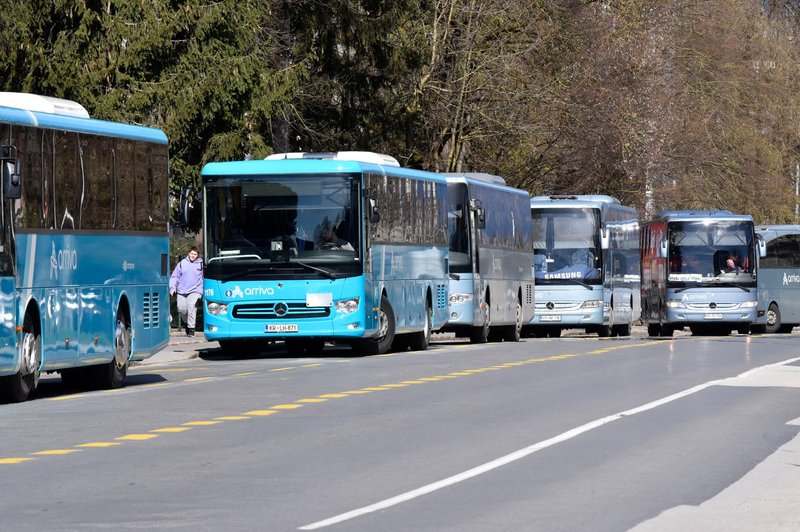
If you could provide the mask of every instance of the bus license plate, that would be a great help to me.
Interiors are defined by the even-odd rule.
[[[266,327],[265,332],[270,333],[279,333],[294,332],[298,332],[298,324],[267,324]]]
[[[708,313],[704,314],[704,319],[709,320],[721,320],[723,317],[723,315],[719,313]]]
[[[540,317],[540,321],[543,322],[560,322],[562,316],[558,315],[543,315],[541,316]]]

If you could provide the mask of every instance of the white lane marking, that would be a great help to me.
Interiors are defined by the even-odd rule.
[[[488,472],[523,458],[529,455],[570,439],[614,421],[650,410],[722,383],[727,384],[734,379],[745,378],[765,369],[790,364],[799,360],[799,357],[749,370],[733,378],[713,380],[643,405],[595,420],[548,439],[516,451],[466,471],[379,502],[366,506],[326,519],[300,527],[299,530],[314,530],[346,521],[370,513],[397,505]]]

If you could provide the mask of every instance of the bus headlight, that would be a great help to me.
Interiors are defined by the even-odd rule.
[[[458,293],[449,295],[449,304],[459,304],[472,301],[472,294],[462,293]]]
[[[667,307],[672,308],[680,308],[684,305],[683,304],[682,300],[677,299],[667,300]]]
[[[353,298],[347,299],[340,300],[336,302],[336,308],[337,312],[350,313],[357,311],[359,308],[359,298]]]
[[[740,308],[753,308],[757,306],[757,301],[745,301],[740,304]]]
[[[215,316],[220,315],[227,315],[227,309],[228,305],[223,303],[209,302],[207,304],[207,309],[210,314]]]
[[[603,307],[603,301],[601,300],[587,300],[582,304],[581,308],[586,309]]]

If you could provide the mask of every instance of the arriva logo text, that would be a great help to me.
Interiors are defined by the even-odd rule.
[[[800,275],[794,274],[788,274],[784,272],[783,279],[783,285],[786,286],[790,284],[796,283],[800,283]]]
[[[59,271],[70,270],[77,270],[77,252],[73,249],[62,249],[57,251],[54,241],[52,244],[52,251],[50,261],[50,279],[58,279]]]
[[[237,298],[241,298],[247,296],[255,296],[274,295],[275,292],[273,288],[269,287],[248,287],[241,289],[237,284],[232,291],[229,289],[225,291],[225,296],[230,299]]]

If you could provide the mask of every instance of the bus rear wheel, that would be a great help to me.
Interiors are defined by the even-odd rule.
[[[41,360],[41,338],[30,315],[26,315],[23,325],[23,337],[21,345],[21,355],[20,370],[16,374],[0,379],[0,393],[8,402],[21,402],[26,400],[35,390],[39,383]]]
[[[522,307],[519,301],[518,301],[516,306],[515,323],[505,327],[503,340],[509,342],[519,342],[522,335]]]
[[[106,364],[95,366],[88,368],[92,375],[91,382],[100,389],[115,389],[121,387],[127,374],[128,364],[130,357],[132,348],[131,341],[131,328],[130,321],[123,310],[119,309],[115,320],[114,343],[114,356],[112,360]]]
[[[431,337],[432,327],[431,323],[432,319],[432,310],[429,303],[426,307],[423,330],[419,332],[410,334],[408,337],[408,345],[412,351],[422,351],[427,349],[429,345]]]
[[[482,304],[482,312],[484,320],[483,324],[476,327],[472,327],[470,334],[470,339],[471,343],[485,343],[489,340],[490,332],[490,307],[488,302]]]

